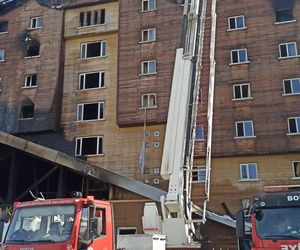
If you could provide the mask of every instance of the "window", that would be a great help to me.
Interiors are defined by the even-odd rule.
[[[26,57],[32,57],[39,56],[40,45],[37,43],[35,44],[29,45],[26,52]]]
[[[26,75],[25,78],[24,86],[25,88],[29,87],[33,87],[37,86],[37,74],[32,74],[30,75]]]
[[[156,8],[156,0],[142,0],[142,11],[148,11],[155,10]]]
[[[96,88],[103,88],[105,85],[105,72],[95,72],[93,73],[84,73],[79,75],[79,88],[80,90]]]
[[[82,104],[78,104],[77,107],[77,121],[78,121],[99,120],[104,118],[104,102],[102,101],[103,102],[88,103]]]
[[[79,22],[81,27],[86,26],[101,24],[105,24],[105,9],[100,9],[102,10],[97,10],[82,12],[80,12],[79,18]]]
[[[300,134],[300,117],[297,117],[293,118],[288,118],[288,122],[289,134]]]
[[[292,163],[293,173],[293,177],[295,178],[299,178],[300,180],[300,161],[293,161]]]
[[[30,103],[32,104],[26,104],[22,105],[20,115],[20,119],[29,119],[33,118],[34,114],[34,104]]]
[[[233,95],[235,100],[240,99],[247,99],[251,98],[250,88],[250,84],[236,84],[238,85],[233,85]]]
[[[237,16],[231,17],[228,18],[228,28],[229,30],[233,30],[245,28],[245,24],[244,17],[242,14],[241,16]]]
[[[3,33],[7,33],[8,31],[8,21],[3,21],[1,22],[0,23],[0,34]]]
[[[206,166],[193,166],[192,175],[192,182],[195,183],[201,183],[206,182]]]
[[[253,122],[251,121],[243,121],[239,122],[236,122],[236,137],[252,137],[254,136],[253,127]]]
[[[148,42],[155,41],[156,39],[156,28],[150,28],[152,29],[148,29],[142,30],[142,42]]]
[[[298,55],[297,49],[297,45],[296,42],[291,42],[287,43],[284,43],[279,45],[279,48],[280,58],[294,57]]]
[[[88,58],[97,57],[101,57],[106,56],[106,41],[101,41],[97,42],[81,43],[81,59]]]
[[[247,163],[245,164],[240,164],[240,179],[243,180],[258,180],[257,165],[256,163]]]
[[[196,140],[202,140],[206,139],[204,137],[204,129],[203,125],[200,125],[196,127]]]
[[[283,80],[284,94],[288,95],[299,94],[300,92],[300,78],[295,78],[297,79],[289,79]]]
[[[42,28],[43,26],[43,18],[41,17],[33,17],[32,19],[31,17],[30,27],[31,29]]]
[[[142,62],[141,67],[141,71],[142,73],[140,74],[144,75],[151,74],[155,74],[156,72],[156,61],[154,60],[150,60],[152,61],[146,61]]]
[[[245,48],[246,49],[242,49],[232,50],[231,53],[231,63],[234,64],[243,63],[247,63],[248,61],[247,49]]]
[[[99,155],[103,154],[103,140],[102,136],[95,136],[93,137],[82,137],[76,138],[76,143],[75,154],[76,156],[89,155]]]
[[[0,62],[3,61],[5,61],[5,50],[0,50]]]
[[[137,228],[135,227],[118,227],[117,230],[117,234],[120,235],[124,235],[137,234]]]
[[[285,22],[289,21],[294,20],[293,13],[293,5],[294,0],[273,0],[273,3],[275,11],[276,18],[276,22]]]
[[[0,92],[2,91],[3,83],[3,79],[1,75],[0,77]]]
[[[158,107],[156,105],[156,94],[154,93],[150,93],[152,94],[143,94],[141,100],[141,104],[142,108],[154,108]]]

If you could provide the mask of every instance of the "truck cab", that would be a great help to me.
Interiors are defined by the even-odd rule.
[[[14,212],[7,232],[2,245],[3,250],[31,249],[40,250],[60,250],[64,249],[71,250],[102,249],[113,250],[113,232],[112,209],[109,202],[96,200],[91,196],[85,198],[73,198],[49,200],[44,200],[25,202],[16,202],[14,205]]]
[[[236,217],[237,223],[237,236],[244,245],[239,249],[248,249],[256,250],[263,249],[274,250],[278,249],[283,250],[300,250],[300,191],[291,189],[270,189],[266,192],[258,194],[253,197],[252,206],[246,211],[240,210]],[[248,238],[246,233],[247,223],[245,219],[249,215],[251,220],[251,225],[247,226],[251,228],[251,234]],[[245,242],[249,243],[247,248]]]

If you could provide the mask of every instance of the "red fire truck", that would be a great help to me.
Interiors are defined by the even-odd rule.
[[[269,187],[265,188],[265,192],[258,194],[253,197],[252,204],[249,209],[239,211],[236,217],[236,230],[240,245],[240,249],[243,250],[249,249],[256,250],[262,249],[269,250],[300,250],[300,190],[299,186],[281,186],[279,187]],[[250,217],[249,224],[246,219]],[[247,228],[249,229],[249,233],[247,233]]]

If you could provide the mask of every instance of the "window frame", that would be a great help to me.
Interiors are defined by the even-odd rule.
[[[104,155],[104,151],[103,136],[99,135],[101,136],[88,136],[76,137],[75,140],[75,156],[100,156]],[[97,140],[97,150],[96,148],[97,153],[95,154],[91,154],[83,155],[82,152],[82,140],[89,138],[96,138]],[[101,139],[102,141],[102,146],[101,151],[103,152],[99,152],[99,143]],[[78,141],[80,141],[80,145],[79,154],[77,154],[78,150],[77,148],[78,146]]]
[[[34,119],[35,111],[35,105],[32,103],[28,103],[26,104],[22,104],[20,108],[19,120],[30,120]],[[32,112],[32,116],[28,117],[23,117],[23,115],[22,115],[24,111],[23,109],[27,107],[29,107],[33,108]]]
[[[146,43],[155,42],[156,40],[156,28],[149,28],[147,29],[143,29],[141,32],[141,42],[139,43]],[[154,31],[154,39],[150,40],[151,39],[145,40],[144,37],[144,32],[148,32],[147,33],[148,38],[149,36],[150,31]]]
[[[204,127],[201,123],[201,125],[197,125],[195,129],[195,141],[205,141],[205,138]],[[197,131],[198,127],[200,129],[201,127],[202,137],[201,138],[197,138]]]
[[[31,17],[30,20],[30,28],[28,29],[32,30],[35,29],[39,29],[43,28],[43,17],[41,16],[37,16],[35,17]],[[38,22],[39,18],[40,19],[42,20],[41,25],[42,26],[37,26]],[[33,20],[36,20],[36,25],[34,28],[33,25]]]
[[[105,88],[106,76],[106,75],[105,71],[93,71],[95,72],[90,72],[80,73],[79,75],[78,86],[78,90],[80,91],[85,90],[100,89]],[[99,78],[98,87],[88,88],[86,88],[86,75],[92,74],[96,74],[94,73],[99,73]],[[81,78],[83,75],[83,88],[81,88]],[[102,74],[103,76],[103,83],[102,80]]]
[[[0,54],[3,53],[3,59],[0,59],[0,62],[5,62],[6,61],[5,58],[6,60],[5,53],[5,49],[0,49]],[[0,56],[0,58],[1,58],[1,57]]]
[[[252,162],[250,163],[243,163],[239,164],[240,176],[240,180],[238,180],[242,182],[251,181],[259,181],[259,175],[258,170],[257,163]],[[250,174],[249,167],[250,165],[254,165],[255,166],[256,178],[250,178]],[[242,166],[246,166],[247,168],[247,178],[243,178],[242,173]]]
[[[144,76],[149,75],[153,75],[157,74],[157,64],[156,60],[149,60],[147,61],[142,61],[141,64],[141,73],[140,75]],[[149,70],[150,66],[149,68],[150,63],[151,63],[154,62],[154,66],[155,70],[153,72],[149,72]],[[147,66],[148,72],[144,72],[144,65],[147,64]]]
[[[298,176],[296,176],[295,169],[295,165],[293,164],[298,163],[299,165],[299,169],[300,167],[300,159],[299,161],[295,160],[297,161],[292,161],[292,171],[293,175],[292,179],[298,180],[299,178],[300,180],[300,175]]]
[[[241,30],[246,29],[247,29],[247,27],[245,23],[245,16],[243,15],[239,15],[235,16],[232,16],[228,17],[227,21],[228,23],[228,27],[227,31]],[[242,17],[243,23],[243,27],[237,27],[237,18],[240,18],[238,17]],[[236,28],[231,28],[230,25],[231,27],[230,23],[231,25],[230,20],[233,19],[234,19],[235,25]]]
[[[289,79],[283,79],[283,95],[285,96],[294,95],[298,95],[300,94],[300,90],[299,88],[299,92],[294,92],[293,89],[293,82],[294,80],[298,80],[299,84],[300,87],[300,78],[291,78]],[[290,85],[291,93],[287,93],[286,91],[286,87],[285,82],[287,82],[287,81],[291,82],[289,83]]]
[[[275,9],[275,24],[282,24],[286,23],[295,22],[296,20],[294,16],[293,9],[294,8],[286,8],[282,9]],[[287,11],[285,10],[290,10],[292,15],[292,19],[283,21],[279,21],[278,18],[278,12]]]
[[[36,88],[37,86],[38,78],[36,73],[32,73],[34,74],[29,74],[25,75],[24,83],[22,88]],[[36,76],[36,84],[34,85],[32,85],[32,77],[35,76]],[[30,85],[27,86],[27,80],[29,76],[30,78]]]
[[[101,40],[101,41],[83,42],[80,45],[80,59],[83,60],[95,58],[99,58],[106,57],[107,55],[107,41],[105,40]],[[98,43],[100,44],[100,55],[96,56],[87,57],[88,45],[91,44],[95,44]],[[84,52],[84,58],[83,55],[83,50]],[[105,43],[105,47],[104,45]],[[85,50],[84,48],[85,46]]]
[[[77,104],[76,118],[76,122],[83,122],[94,121],[105,120],[105,101],[99,101],[97,102],[81,103]],[[97,117],[96,119],[86,119],[88,120],[83,119],[84,115],[84,106],[86,105],[90,105],[93,104],[98,104]],[[101,111],[100,113],[101,108],[101,106],[103,111],[102,114],[102,118],[101,115]],[[82,117],[81,118],[81,119],[78,118]]]
[[[289,117],[287,123],[288,121],[288,134],[286,135],[300,135],[300,117]],[[291,120],[293,119],[295,120],[296,128],[297,132],[293,133],[291,131],[290,124],[290,120]],[[297,121],[297,120],[299,120],[299,126]]]
[[[0,32],[0,36],[2,34],[7,34],[8,32],[8,21],[7,21],[3,20],[5,21],[0,21],[0,25],[2,22],[2,24],[6,24],[6,26],[7,30],[5,31]]]
[[[248,49],[246,48],[240,48],[242,49],[238,49],[230,50],[230,55],[231,61],[229,65],[230,65],[246,64],[250,62],[249,60],[248,53]],[[240,54],[239,52],[241,51],[245,51],[246,53],[245,52],[246,60],[244,61],[240,61]],[[233,62],[233,52],[237,52],[238,60],[238,62]]]
[[[246,100],[253,99],[253,97],[251,95],[251,90],[250,83],[241,83],[239,84],[234,84],[233,87],[233,99],[231,100],[235,101],[242,100]],[[248,86],[248,90],[249,96],[245,97],[243,97],[242,85],[243,86]],[[239,87],[239,91],[240,91],[241,98],[237,98],[236,94],[235,87]]]
[[[194,165],[192,169],[192,183],[206,183],[206,175],[207,169],[205,165]],[[197,180],[193,180],[194,177],[197,177]],[[204,176],[204,180],[200,178],[202,177]],[[204,175],[202,174],[199,173],[204,173]]]
[[[295,42],[288,42],[284,43],[280,43],[279,46],[279,58],[277,59],[283,59],[292,58],[299,57],[298,49],[297,47],[297,43]],[[288,47],[289,49],[288,45],[291,44],[295,45],[295,48],[294,48],[296,52],[296,54],[294,55],[289,55],[289,52]],[[287,56],[282,56],[281,53],[281,46],[285,46],[287,54]]]
[[[141,108],[139,109],[147,109],[158,108],[157,103],[157,98],[156,93],[144,93],[146,94],[141,94]],[[154,106],[149,106],[149,101],[150,96],[154,96],[155,104]],[[148,105],[146,106],[143,105],[144,101],[144,98],[142,97],[146,96],[148,97],[147,99],[147,103]]]
[[[142,0],[141,3],[141,12],[146,12],[155,11],[157,8],[157,1],[155,0]],[[150,1],[153,1],[154,2],[154,6],[151,10],[150,7]],[[145,2],[149,3],[147,5],[147,9],[144,9],[144,2]]]
[[[256,137],[254,131],[253,121],[251,120],[247,120],[245,121],[239,121],[235,122],[235,129],[236,134],[234,138],[237,139],[250,138],[254,138]],[[245,123],[247,123],[250,122],[251,124],[252,135],[245,136]],[[243,125],[243,134],[244,134],[243,136],[239,136],[238,133],[238,124],[239,124],[242,123]]]
[[[106,23],[106,9],[104,8],[100,9],[96,9],[84,11],[79,12],[79,24],[78,28],[82,28],[94,26],[105,25]],[[90,24],[87,24],[87,13],[90,13]],[[97,12],[97,18],[95,23],[95,15]],[[81,16],[83,16],[83,19],[81,23],[81,20]],[[104,13],[104,19],[103,16],[103,11]]]

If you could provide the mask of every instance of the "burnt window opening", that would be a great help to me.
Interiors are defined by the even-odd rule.
[[[4,33],[8,32],[8,21],[4,21],[0,22],[0,33]]]
[[[280,23],[281,22],[285,22],[294,20],[293,11],[294,4],[294,0],[273,0],[273,4],[275,12],[276,18],[276,22]]]
[[[38,44],[32,44],[34,45],[29,45],[26,52],[26,57],[30,57],[39,56],[40,45]]]
[[[99,155],[103,154],[103,138],[100,136],[96,136],[94,137],[84,137],[76,138],[76,145],[75,154],[76,156],[89,155]]]
[[[34,104],[30,103],[32,104],[24,104],[21,106],[20,119],[30,119],[34,117]]]

